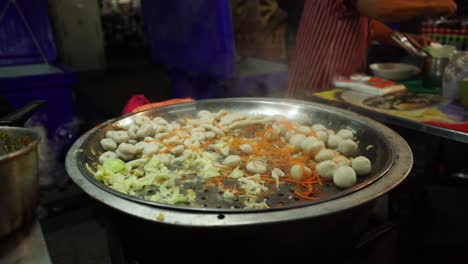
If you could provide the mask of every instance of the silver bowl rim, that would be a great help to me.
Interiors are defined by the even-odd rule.
[[[16,127],[8,126],[0,126],[0,131],[3,130],[15,131],[20,132],[26,132],[30,134],[34,135],[34,137],[30,143],[18,150],[8,153],[4,155],[0,155],[0,162],[5,162],[12,159],[19,157],[28,153],[33,150],[37,147],[39,143],[41,138],[39,134],[33,130],[29,128]]]

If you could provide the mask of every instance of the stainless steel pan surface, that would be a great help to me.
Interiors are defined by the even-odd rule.
[[[66,163],[68,172],[75,182],[91,195],[113,207],[141,217],[140,213],[133,210],[137,208],[153,211],[161,213],[175,212],[196,215],[208,214],[223,215],[218,221],[224,219],[225,214],[274,212],[295,209],[318,207],[322,204],[329,204],[334,201],[341,204],[348,196],[368,190],[375,192],[371,187],[377,186],[381,178],[388,177],[391,183],[385,181],[385,186],[379,186],[380,191],[371,195],[375,197],[394,187],[406,177],[412,164],[412,156],[411,151],[404,140],[388,128],[372,120],[350,112],[319,104],[294,100],[263,98],[230,98],[226,99],[200,100],[196,102],[173,105],[149,110],[111,120],[90,131],[84,135],[73,145],[68,154]],[[115,129],[131,121],[136,115],[142,115],[154,118],[159,116],[169,120],[175,120],[182,116],[194,116],[200,109],[215,112],[222,109],[231,112],[242,112],[252,114],[283,115],[292,120],[298,120],[304,113],[314,124],[320,123],[334,130],[345,128],[352,129],[359,140],[359,153],[371,159],[373,165],[371,175],[360,178],[357,184],[351,188],[344,190],[336,188],[333,184],[325,183],[320,199],[313,201],[298,199],[291,199],[291,188],[283,188],[279,191],[269,194],[267,202],[270,208],[262,209],[244,209],[220,201],[213,190],[197,187],[197,199],[203,207],[189,207],[183,204],[179,205],[173,205],[158,203],[146,200],[140,197],[127,195],[114,190],[96,180],[86,167],[87,163],[92,169],[97,167],[99,153],[104,152],[98,143],[108,130]],[[118,204],[122,202],[127,205],[133,205],[134,208],[123,208]],[[166,218],[158,214],[155,217],[160,220]],[[353,207],[353,202],[348,205]],[[364,199],[358,203],[367,201]]]

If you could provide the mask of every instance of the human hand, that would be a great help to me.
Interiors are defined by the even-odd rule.
[[[423,48],[430,45],[431,42],[433,42],[435,41],[431,38],[427,36],[420,34],[405,34],[407,38],[409,38],[411,42],[418,46],[420,47],[418,48]]]
[[[455,14],[457,10],[457,5],[454,0],[431,0],[431,5],[432,15],[443,16],[450,16]]]

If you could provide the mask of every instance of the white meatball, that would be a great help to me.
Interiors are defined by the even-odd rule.
[[[347,129],[342,129],[336,134],[339,136],[344,139],[353,139],[354,137],[354,135],[352,131]]]
[[[106,132],[106,138],[108,138],[112,139],[114,134],[116,131],[112,130],[110,130]]]
[[[155,139],[157,140],[161,140],[165,138],[165,137],[169,135],[169,133],[165,132],[164,133],[160,133],[155,135]]]
[[[341,166],[336,169],[333,175],[333,181],[336,186],[343,189],[351,187],[356,184],[357,179],[356,178],[356,174],[355,172],[351,167],[347,166]]]
[[[334,162],[330,160],[326,160],[317,164],[316,169],[318,173],[321,177],[329,179],[333,178],[333,175],[337,167],[337,166]]]
[[[351,156],[355,155],[358,150],[358,145],[354,141],[350,139],[346,139],[339,143],[338,150],[341,153],[347,156]]]
[[[107,151],[107,152],[102,153],[99,158],[99,160],[101,163],[105,163],[103,162],[109,159],[118,159],[119,157],[115,152],[111,151]]]
[[[157,117],[153,119],[152,122],[152,123],[162,125],[164,126],[168,124],[168,123],[165,119],[160,117]]]
[[[333,130],[329,129],[327,129],[328,136],[329,135],[335,135],[336,134]]]
[[[292,136],[291,136],[289,140],[289,143],[292,145],[296,147],[300,147],[302,142],[306,139],[306,136],[302,134],[296,134]]]
[[[160,148],[160,146],[155,142],[149,142],[144,146],[143,153],[144,155],[148,155],[157,154]]]
[[[327,147],[333,149],[337,149],[339,145],[343,140],[342,138],[336,135],[329,135],[328,138],[327,143]]]
[[[183,143],[183,140],[181,138],[177,136],[173,136],[173,137],[163,140],[164,143],[172,145],[179,145]]]
[[[138,143],[138,141],[133,139],[130,139],[126,142],[129,144],[130,144],[134,145]]]
[[[219,150],[223,156],[227,157],[228,156],[230,152],[230,147],[228,146],[224,146],[226,147],[223,147]]]
[[[191,137],[195,140],[199,141],[203,141],[207,138],[205,138],[205,133],[203,132],[197,132],[193,133]]]
[[[253,149],[251,145],[249,144],[244,144],[240,146],[240,150],[245,153],[250,154],[254,153],[253,152]]]
[[[145,124],[144,124],[138,129],[137,133],[137,137],[140,138],[144,138],[149,136],[153,136],[154,134],[154,129],[152,125],[148,123],[147,123]]]
[[[214,127],[213,125],[209,124],[202,124],[198,127],[194,129],[201,129],[198,131],[202,132],[207,131],[212,131]],[[197,131],[192,131],[195,132]],[[201,130],[202,129],[204,130]]]
[[[164,133],[164,132],[168,132],[168,128],[164,125],[158,124],[154,124],[153,122],[153,129],[155,134]]]
[[[272,141],[276,140],[279,136],[279,134],[274,131],[267,131],[265,134],[265,138],[270,141]]]
[[[219,110],[215,115],[215,117],[218,121],[219,120],[223,117],[227,115],[228,113],[227,111],[222,109],[223,110]]]
[[[304,151],[310,155],[314,156],[318,154],[321,150],[325,148],[325,144],[321,141],[316,140],[314,141],[305,147]]]
[[[117,148],[116,153],[119,157],[121,159],[125,161],[128,161],[133,159],[134,157],[134,155],[127,154],[123,153],[118,149]]]
[[[226,158],[223,162],[223,165],[230,166],[236,166],[240,165],[241,161],[241,160],[240,156],[236,155],[231,155],[227,157]]]
[[[318,141],[315,137],[311,136],[308,137],[302,141],[301,146],[300,146],[304,151],[308,152],[308,150],[307,150],[312,143],[316,141]]]
[[[151,121],[148,117],[144,116],[135,116],[134,119],[135,123],[140,126],[141,126],[147,123],[150,123]]]
[[[205,128],[201,127],[195,127],[194,129],[193,127],[190,131],[191,135],[192,134],[196,132],[205,132],[206,130]]]
[[[185,149],[183,145],[179,145],[174,147],[169,151],[173,154],[176,155],[181,155],[183,153],[184,149]]]
[[[305,125],[309,125],[311,124],[311,120],[310,119],[307,115],[308,114],[301,113],[298,118],[298,122],[301,124]]]
[[[117,131],[112,134],[112,139],[118,144],[126,142],[130,139],[127,131]]]
[[[135,144],[135,147],[136,153],[142,153],[145,147],[148,143],[143,141],[141,142],[137,142],[139,143]]]
[[[312,133],[312,128],[307,126],[300,126],[298,129],[298,131],[302,133],[307,135]]]
[[[267,169],[265,165],[257,161],[250,161],[246,166],[247,171],[257,174],[261,174],[265,173]]]
[[[181,157],[176,158],[171,161],[171,165],[174,166],[179,166],[179,167],[183,166],[183,164],[186,159],[187,158],[183,156],[179,156]]]
[[[327,149],[323,149],[315,156],[316,161],[321,162],[327,160],[332,160],[336,155],[334,151]]]
[[[163,153],[165,154],[159,154],[152,157],[159,161],[164,165],[168,166],[175,157],[171,154]]]
[[[124,130],[128,130],[130,126],[134,124],[134,121],[130,118],[126,118],[120,122],[120,127]]]
[[[212,117],[213,115],[212,113],[206,110],[202,110],[197,113],[197,117],[201,119],[209,117]]]
[[[190,157],[189,158],[194,156],[195,154],[195,152],[193,150],[189,149],[185,149],[182,155],[186,157]]]
[[[225,136],[225,134],[223,130],[217,127],[213,127],[213,132],[214,132],[219,136]]]
[[[326,133],[327,128],[321,124],[315,124],[317,125],[313,125],[312,128],[317,132],[321,131],[325,131]]]
[[[317,139],[325,143],[326,141],[327,143],[328,137],[328,133],[327,135],[326,131],[321,130],[316,132]]]
[[[291,177],[296,180],[299,180],[306,176],[310,176],[312,173],[312,171],[308,168],[302,165],[293,165],[290,170]]]
[[[150,142],[154,141],[154,138],[150,137],[145,137],[144,140],[146,142]]]
[[[284,135],[286,133],[287,129],[287,127],[283,124],[274,123],[272,126],[272,128],[275,132],[275,133],[279,134],[283,134]]]
[[[136,153],[136,147],[134,145],[126,143],[121,143],[118,147],[117,151],[118,150],[121,153],[127,155],[135,155]]]
[[[356,172],[357,175],[360,176],[369,174],[371,171],[371,162],[368,158],[361,156],[354,158],[351,163],[352,163],[352,167]]]
[[[200,142],[192,138],[189,138],[184,140],[184,146],[189,147],[200,147]]]
[[[178,122],[175,121],[171,122],[171,123],[167,125],[168,130],[171,131],[176,129],[180,129],[181,127],[181,126]]]
[[[207,131],[209,132],[205,132],[205,134],[204,134],[206,139],[212,139],[216,137],[216,133],[212,131]]]
[[[332,160],[338,167],[343,166],[350,166],[351,163],[349,159],[342,155],[341,155],[334,157]]]
[[[100,141],[100,143],[103,149],[107,151],[114,151],[117,147],[117,143],[113,140],[109,138],[105,138]]]
[[[139,128],[140,127],[136,125],[132,125],[128,128],[128,132],[130,139],[136,139],[138,138],[137,133]]]

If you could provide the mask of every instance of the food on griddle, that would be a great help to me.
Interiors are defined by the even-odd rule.
[[[361,176],[362,175],[366,175],[370,173],[371,169],[371,163],[369,159],[365,157],[361,156],[357,157],[352,160],[352,167],[355,171],[357,175]]]
[[[340,188],[349,188],[356,184],[358,176],[370,174],[371,162],[365,157],[352,158],[358,153],[359,147],[353,132],[348,129],[342,129],[337,133],[321,124],[311,125],[308,118],[302,117],[300,121],[292,121],[282,116],[269,116],[260,114],[230,113],[223,110],[213,113],[203,110],[198,113],[196,118],[186,117],[170,122],[161,117],[151,119],[145,116],[136,116],[119,129],[107,131],[105,137],[100,142],[102,149],[99,159],[100,164],[97,171],[93,172],[96,179],[118,191],[155,202],[169,204],[184,204],[195,207],[207,206],[197,198],[209,189],[214,188],[217,199],[234,204],[239,208],[264,208],[269,207],[266,197],[271,193],[282,188],[292,189],[289,199],[318,200],[325,181],[329,182]]]
[[[334,184],[341,188],[347,188],[351,187],[356,184],[357,179],[355,171],[351,167],[347,166],[341,166],[336,169],[333,174],[333,180]]]
[[[439,103],[441,99],[440,95],[425,94],[405,93],[396,93],[382,96],[377,96],[369,98],[364,100],[363,104],[372,107],[380,109],[389,110],[414,110],[424,108]]]

